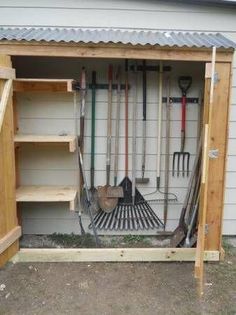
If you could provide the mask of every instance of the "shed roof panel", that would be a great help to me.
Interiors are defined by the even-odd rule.
[[[218,48],[236,48],[236,44],[219,33],[186,32],[160,31],[114,30],[116,29],[93,29],[95,30],[76,28],[0,28],[0,40],[17,41],[21,41],[54,42],[58,43],[63,42],[67,43],[71,42],[76,43],[117,43],[136,45],[151,45],[173,47],[185,47],[210,48],[214,46]]]

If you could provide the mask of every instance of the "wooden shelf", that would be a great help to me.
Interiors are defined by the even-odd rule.
[[[18,79],[14,80],[13,85],[13,90],[16,92],[29,92],[27,91],[36,92],[42,91],[47,92],[73,92],[73,90],[72,85],[74,80],[70,79],[29,79],[21,78],[23,79]]]
[[[17,143],[54,143],[61,144],[65,143],[69,145],[69,151],[71,152],[75,152],[76,148],[76,136],[70,135],[63,136],[51,135],[33,135],[16,134],[14,138],[14,142]]]
[[[66,186],[22,186],[16,189],[16,201],[19,202],[69,202],[70,204],[70,210],[74,211],[75,210],[77,195],[77,191],[74,187]]]

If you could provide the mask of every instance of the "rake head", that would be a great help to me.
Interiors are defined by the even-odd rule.
[[[175,172],[177,175],[177,177],[179,177],[181,173],[184,178],[186,173],[187,177],[189,176],[189,170],[190,154],[189,152],[185,152],[179,151],[180,152],[175,152],[173,153],[172,170],[172,176],[175,176]]]

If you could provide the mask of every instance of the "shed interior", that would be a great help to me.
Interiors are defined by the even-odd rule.
[[[96,71],[96,82],[104,86],[96,89],[95,167],[95,186],[105,185],[106,179],[107,123],[108,99],[108,69],[111,64],[113,68],[112,83],[117,84],[117,72],[120,67],[121,74],[121,84],[125,85],[125,59],[102,59],[39,57],[18,56],[11,59],[16,72],[17,80],[14,84],[14,106],[16,161],[16,167],[18,218],[21,223],[24,235],[61,233],[70,234],[80,234],[81,232],[76,210],[80,207],[76,197],[78,186],[78,161],[76,147],[75,116],[74,107],[74,92],[67,90],[67,86],[59,86],[60,80],[75,80],[80,81],[82,68],[85,67],[87,84],[92,84],[92,71]],[[97,230],[99,235],[170,235],[177,227],[190,178],[187,174],[185,164],[185,174],[172,174],[173,153],[181,150],[181,90],[178,84],[179,76],[191,76],[192,83],[187,93],[186,124],[186,132],[185,151],[190,153],[190,174],[194,163],[198,141],[202,128],[203,103],[205,76],[205,62],[163,61],[163,79],[162,94],[165,99],[170,87],[170,97],[174,99],[170,104],[170,124],[168,186],[169,190],[168,200],[177,197],[177,201],[169,200],[165,232],[163,227],[135,227],[126,223],[136,220],[135,214],[130,213],[130,219],[118,217],[117,225],[105,227],[105,221]],[[147,91],[146,89],[147,107],[145,169],[145,177],[149,178],[149,183],[136,183],[137,188],[163,223],[164,218],[166,143],[166,114],[167,102],[163,99],[162,106],[160,178],[160,192],[156,192],[156,184],[158,155],[159,101],[159,89],[160,75],[158,69],[160,62],[156,60],[146,60],[146,67]],[[129,167],[128,176],[132,179],[133,108],[135,103],[137,121],[136,146],[136,177],[142,178],[143,112],[143,71],[129,70],[129,94],[128,102],[129,112],[128,133],[129,151],[128,155]],[[91,120],[92,94],[90,85],[86,92],[85,111],[84,164],[89,188],[90,186],[91,138]],[[125,177],[125,90],[121,88],[121,102],[118,165],[118,184]],[[114,181],[115,136],[117,99],[117,85],[112,92],[112,131],[111,168],[110,181],[112,186]],[[88,227],[90,222],[89,216],[83,210],[82,217],[83,226],[86,232],[93,233]],[[144,61],[129,59],[129,66],[142,66]],[[36,83],[35,79],[45,79],[45,86]],[[78,107],[81,102],[79,90],[77,96]],[[137,102],[135,102],[135,87],[137,83]],[[20,78],[27,79],[26,84]],[[39,186],[35,194],[35,186]]]

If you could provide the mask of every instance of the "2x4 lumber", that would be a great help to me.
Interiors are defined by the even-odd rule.
[[[2,253],[17,240],[20,238],[21,234],[21,227],[19,226],[17,226],[14,228],[9,232],[2,238],[0,240],[0,254]]]
[[[9,97],[4,116],[2,127],[0,134],[0,203],[0,240],[4,237],[13,229],[18,226],[16,213],[15,186],[15,168],[14,145],[14,139],[13,141],[14,131],[13,116],[12,99],[13,98]],[[0,267],[4,265],[19,249],[19,243],[17,239],[3,252],[0,255]],[[11,60],[9,56],[0,55],[0,66],[7,67],[11,67]],[[2,94],[5,83],[5,80],[0,80],[0,94]]]
[[[6,110],[8,103],[9,98],[12,97],[12,80],[10,79],[6,81],[5,81],[2,93],[1,92],[0,109],[0,134],[1,132],[1,131],[3,123]]]
[[[211,61],[211,49],[176,48],[172,48],[149,46],[150,45],[144,46],[136,45],[138,46],[118,44],[114,45],[106,44],[100,45],[72,44],[68,44],[60,43],[62,44],[44,43],[29,43],[25,42],[17,43],[13,43],[1,41],[0,46],[0,53],[18,56],[39,56],[62,57],[73,57],[96,58],[142,59],[161,60],[197,61],[207,62]],[[217,62],[232,62],[233,50],[223,50],[218,52],[217,57]]]
[[[205,245],[206,223],[206,218],[208,198],[208,189],[209,191],[208,180],[209,163],[210,155],[209,157],[210,149],[210,139],[211,129],[213,122],[212,116],[213,110],[214,93],[214,89],[216,81],[215,63],[216,59],[216,46],[212,50],[212,57],[211,66],[209,71],[209,64],[206,65],[205,73],[205,77],[209,78],[209,73],[210,71],[210,88],[209,97],[204,101],[207,101],[206,108],[204,112],[204,139],[202,157],[202,171],[200,193],[199,220],[198,227],[197,246],[197,250],[195,264],[195,276],[198,280],[198,285],[199,295],[202,296],[204,288],[203,284],[204,278],[204,255]],[[208,87],[207,82],[205,87]]]
[[[0,66],[0,79],[13,79],[11,80],[15,79],[16,76],[15,69],[8,67],[6,67]]]
[[[17,188],[16,193],[16,201],[19,202],[69,202],[70,204],[70,210],[73,211],[75,210],[75,207],[77,195],[77,191],[74,187],[64,186],[21,186]]]
[[[194,261],[196,250],[193,248],[106,248],[78,249],[72,248],[74,249],[22,249],[12,258],[13,262],[152,262],[159,262],[161,261],[166,262],[183,261],[187,262]],[[206,251],[203,258],[207,261],[219,261],[219,251]]]
[[[51,135],[30,135],[16,134],[14,138],[14,142],[19,144],[20,143],[57,143],[55,144],[65,143],[69,145],[69,151],[71,152],[75,152],[76,148],[76,137],[72,135],[61,136]]]
[[[216,63],[216,72],[219,79],[216,83],[214,89],[214,99],[212,109],[212,121],[209,138],[210,140],[210,149],[218,149],[219,154],[217,158],[209,160],[208,178],[207,183],[208,187],[206,223],[208,228],[208,232],[206,236],[205,249],[208,250],[221,250],[223,215],[224,201],[225,185],[226,163],[227,152],[228,132],[229,109],[230,105],[230,91],[231,65],[226,63]]]
[[[13,88],[14,92],[41,92],[39,91],[46,92],[70,92],[74,91],[72,86],[73,80],[71,79],[27,79],[24,78],[20,79],[14,80],[13,84]]]

